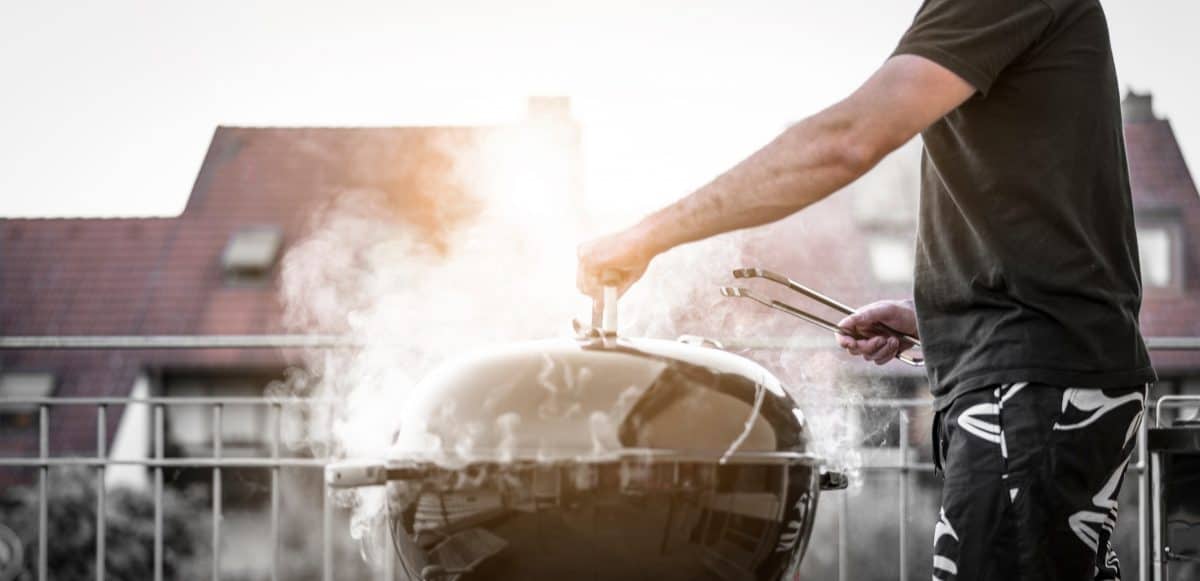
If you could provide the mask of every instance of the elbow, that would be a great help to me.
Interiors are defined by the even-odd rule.
[[[877,165],[886,156],[903,144],[904,140],[898,140],[876,127],[858,128],[851,126],[841,132],[836,141],[838,164],[855,177],[861,176]]]
[[[837,147],[837,163],[845,171],[855,177],[865,174],[877,164],[888,152],[875,144],[855,139],[843,139]]]
[[[829,110],[831,117],[825,127],[825,135],[828,139],[829,149],[834,152],[833,159],[838,166],[855,177],[864,174],[880,162],[883,158],[902,145],[913,136],[904,134],[891,119],[869,114],[848,102]]]

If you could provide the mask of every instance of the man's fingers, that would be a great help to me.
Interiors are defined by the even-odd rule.
[[[855,356],[860,356],[866,361],[881,365],[888,363],[906,348],[911,346],[909,342],[903,340],[899,337],[894,335],[880,335],[864,339],[856,339],[846,335],[836,334],[835,339],[839,347],[843,349],[849,354]]]
[[[877,336],[866,339],[856,339],[839,333],[836,337],[837,344],[851,355],[860,356],[867,361],[881,365],[893,360],[901,350],[902,344],[901,340],[895,336]]]
[[[884,347],[877,352],[873,361],[878,365],[882,365],[892,360],[896,356],[899,351],[900,342],[898,338],[894,337],[887,337]]]
[[[835,339],[840,348],[849,349],[853,347],[855,342],[854,339],[844,335],[839,334],[835,334]]]
[[[846,335],[837,334],[835,337],[839,346],[844,349],[850,354],[856,356],[860,354],[859,344],[860,342]]]
[[[886,347],[887,341],[887,337],[875,336],[865,341],[861,349],[865,357],[872,360],[882,349]]]

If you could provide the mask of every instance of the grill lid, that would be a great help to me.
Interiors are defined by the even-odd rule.
[[[481,462],[605,461],[628,455],[665,455],[734,462],[771,457],[789,462],[810,460],[804,416],[771,373],[748,359],[714,348],[663,340],[593,337],[518,343],[468,355],[440,367],[418,385],[401,414],[400,429],[390,456],[393,461],[429,463],[452,467]]]

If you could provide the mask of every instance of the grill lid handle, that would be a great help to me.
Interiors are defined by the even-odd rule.
[[[821,490],[842,490],[848,488],[849,480],[845,473],[838,471],[830,471],[822,469],[819,478],[819,485]]]
[[[592,318],[592,328],[601,330],[604,335],[616,335],[618,326],[618,302],[619,298],[618,291],[623,278],[621,272],[616,270],[605,270],[601,273],[600,280],[602,287],[602,295],[599,301],[593,301]]]

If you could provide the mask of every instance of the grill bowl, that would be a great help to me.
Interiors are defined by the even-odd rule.
[[[807,546],[821,486],[836,482],[811,452],[805,418],[774,376],[756,363],[717,348],[667,341],[595,337],[516,344],[463,357],[435,371],[416,388],[405,410],[387,468],[370,474],[387,485],[389,529],[405,579],[534,579],[777,580],[796,570]]]

